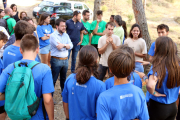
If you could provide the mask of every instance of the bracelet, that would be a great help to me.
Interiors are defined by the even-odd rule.
[[[154,91],[153,95],[155,95],[156,92]]]
[[[145,80],[149,78],[145,75],[145,77],[144,75],[142,79],[145,81]]]

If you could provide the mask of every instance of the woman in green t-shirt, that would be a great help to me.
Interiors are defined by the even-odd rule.
[[[122,19],[120,15],[116,15],[114,18],[114,22],[116,27],[115,27],[113,31],[115,33],[113,34],[119,36],[119,37],[121,41],[121,45],[123,43],[124,35],[124,31],[122,25]]]

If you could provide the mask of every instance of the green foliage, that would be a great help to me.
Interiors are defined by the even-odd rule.
[[[128,23],[132,23],[130,22],[134,19],[134,15],[132,14],[128,14],[127,18],[128,16]]]
[[[165,0],[171,3],[173,3],[178,0]]]
[[[108,10],[108,7],[106,5],[102,5],[104,6],[101,6],[101,10],[104,12]]]
[[[128,4],[132,4],[132,0],[127,0]]]
[[[149,7],[153,4],[150,2],[145,5],[148,7]]]

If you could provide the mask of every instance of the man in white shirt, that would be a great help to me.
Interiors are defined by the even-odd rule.
[[[98,42],[98,51],[100,55],[101,53],[101,56],[98,69],[99,75],[100,73],[99,78],[101,80],[103,80],[107,70],[108,70],[108,62],[107,64],[108,58],[109,56],[112,51],[118,48],[121,44],[120,38],[118,36],[114,35],[113,36],[114,23],[110,22],[109,21],[106,25],[106,34],[104,36],[100,37],[99,41]]]

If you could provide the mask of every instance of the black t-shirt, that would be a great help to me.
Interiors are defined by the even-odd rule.
[[[6,0],[1,0],[4,2],[6,2]]]

